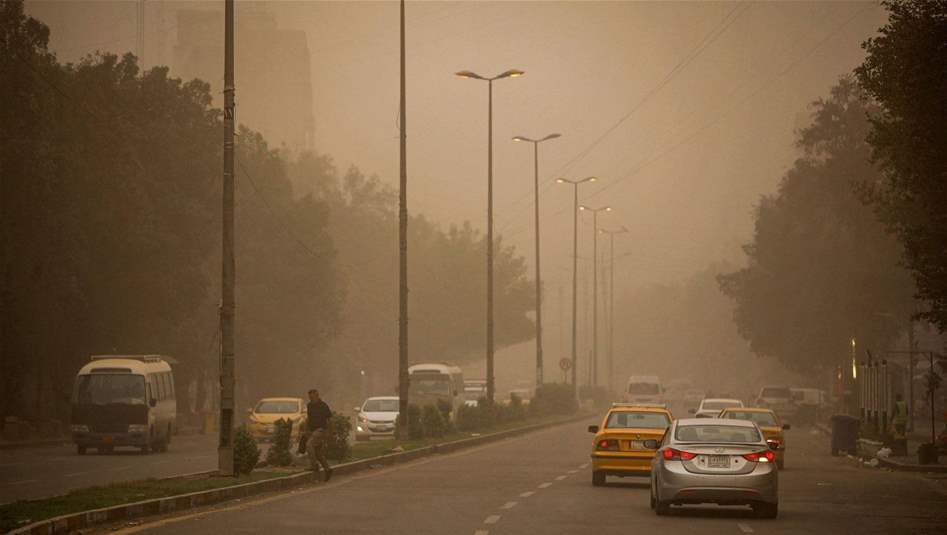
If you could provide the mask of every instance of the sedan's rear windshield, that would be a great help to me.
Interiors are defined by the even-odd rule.
[[[778,425],[773,414],[768,412],[742,411],[727,411],[723,417],[731,419],[744,420],[752,421],[761,426],[776,426]]]
[[[721,410],[727,408],[733,407],[737,407],[741,406],[741,403],[737,401],[706,401],[701,404],[701,409],[706,410]]]
[[[365,402],[362,409],[365,412],[399,412],[400,408],[398,399],[393,400],[371,399]]]
[[[606,424],[605,428],[636,428],[659,429],[666,429],[670,423],[669,419],[665,413],[653,412],[641,412],[617,411],[611,413]]]
[[[675,440],[683,442],[735,443],[755,443],[761,440],[759,433],[755,427],[720,425],[692,425],[680,426],[676,429],[675,436]]]
[[[300,411],[299,403],[296,401],[261,401],[255,409],[255,412],[259,414],[292,414]]]
[[[777,398],[790,399],[792,396],[789,388],[781,387],[764,387],[761,392],[761,397],[768,398]]]
[[[659,386],[654,383],[630,383],[628,386],[628,393],[635,395],[659,395]]]

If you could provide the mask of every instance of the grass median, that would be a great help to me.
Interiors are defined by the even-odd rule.
[[[0,532],[4,533],[31,523],[64,515],[153,499],[192,493],[282,477],[302,471],[300,467],[262,468],[254,470],[250,475],[236,477],[208,476],[195,476],[184,478],[152,479],[117,483],[74,490],[64,495],[36,500],[25,500],[0,505]],[[453,432],[440,437],[432,437],[414,440],[377,440],[353,443],[349,461],[367,459],[399,451],[409,451],[433,445],[534,425],[555,423],[572,417],[559,416],[527,419],[495,425],[477,432]]]

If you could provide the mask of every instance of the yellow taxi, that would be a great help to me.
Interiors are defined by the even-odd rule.
[[[780,469],[784,468],[785,461],[786,441],[784,431],[790,429],[790,424],[781,424],[779,419],[773,410],[765,408],[728,408],[721,411],[719,418],[746,420],[756,423],[762,432],[770,448],[774,452],[777,466]]]
[[[607,476],[650,476],[651,462],[657,448],[647,448],[644,441],[653,440],[660,442],[666,430],[673,420],[673,414],[663,405],[636,404],[630,403],[614,403],[605,416],[600,425],[590,425],[588,431],[595,434],[592,455],[592,483],[596,486],[604,485]]]
[[[275,434],[275,422],[280,419],[293,421],[292,437],[298,437],[300,428],[305,424],[307,405],[303,399],[291,397],[262,398],[254,407],[248,410],[248,429],[257,440],[271,440]]]

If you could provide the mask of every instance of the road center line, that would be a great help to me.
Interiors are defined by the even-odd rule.
[[[564,480],[568,476],[564,475],[560,475],[555,478],[555,480],[560,481]]]
[[[495,524],[500,520],[501,516],[499,515],[489,515],[484,521],[485,524]]]
[[[568,473],[570,474],[574,474],[578,472],[578,470],[569,470]]]
[[[122,466],[111,468],[110,471],[121,471],[130,469],[133,467],[130,465],[125,465],[127,466]]]
[[[550,487],[553,484],[550,482],[545,482],[538,485],[538,488],[543,489]]]
[[[587,463],[585,464],[584,464],[578,467],[581,469],[584,469],[588,467],[590,465]]]
[[[744,523],[738,523],[737,525],[741,532],[746,533],[753,533],[754,531],[750,526]]]
[[[518,502],[514,501],[510,501],[512,502],[507,502],[500,508],[506,510],[507,510],[511,509],[516,506]]]
[[[75,472],[77,473],[64,474],[63,478],[64,477],[74,477],[88,474],[89,472]]]
[[[485,530],[476,530],[474,533],[474,535],[488,535],[489,533],[489,531]]]
[[[522,498],[527,498],[531,496],[536,492],[532,491],[528,491],[523,493],[522,493],[518,496]]]

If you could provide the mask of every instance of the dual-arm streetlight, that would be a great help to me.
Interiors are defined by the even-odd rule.
[[[609,327],[608,370],[608,387],[610,392],[614,392],[613,376],[614,338],[614,276],[615,272],[614,263],[614,239],[616,234],[628,233],[628,229],[623,226],[619,229],[613,230],[603,229],[599,231],[608,235],[610,239],[609,284]]]
[[[494,399],[494,329],[493,285],[494,273],[493,228],[493,168],[492,145],[492,83],[496,80],[521,76],[526,73],[520,70],[512,69],[493,77],[484,77],[467,70],[455,73],[458,77],[487,81],[488,85],[488,203],[487,252],[487,318],[486,351],[487,397],[492,403]]]
[[[578,187],[580,184],[593,182],[598,179],[593,176],[578,180],[572,180],[564,178],[558,178],[556,182],[573,185],[574,191],[574,198],[573,221],[574,225],[573,270],[572,293],[572,345],[571,349],[572,363],[571,369],[572,373],[573,394],[578,400],[577,369],[577,262],[578,256],[577,248],[578,203]]]
[[[543,383],[543,358],[542,335],[542,313],[540,255],[540,224],[538,162],[538,145],[542,142],[561,137],[557,132],[540,139],[533,139],[523,136],[517,136],[512,139],[515,141],[532,143],[534,148],[534,196],[535,218],[535,281],[536,287],[535,291],[536,307],[536,389],[540,388]]]
[[[597,243],[598,231],[597,217],[600,212],[610,212],[612,207],[606,206],[594,208],[583,205],[579,207],[580,210],[592,212],[593,216],[593,289],[593,332],[592,336],[593,342],[592,367],[591,377],[589,382],[591,386],[597,386],[598,372],[598,334],[597,325],[598,309],[597,305],[598,289],[598,265]]]

